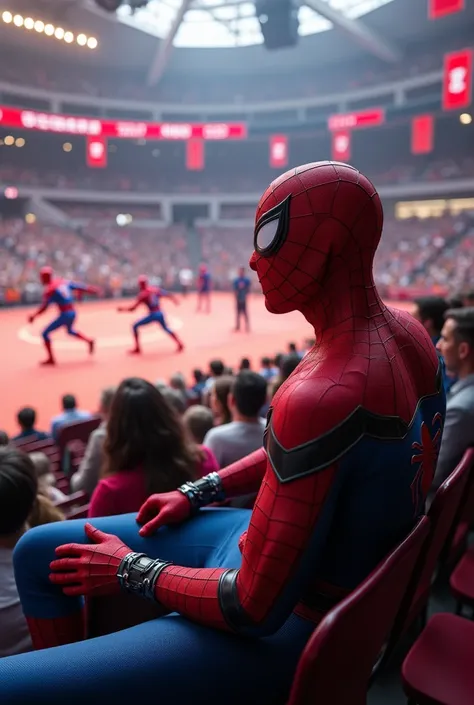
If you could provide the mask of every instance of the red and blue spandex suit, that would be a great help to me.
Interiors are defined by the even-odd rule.
[[[309,164],[280,176],[264,194],[257,208],[254,249],[249,265],[257,272],[269,311],[279,314],[299,309],[315,329],[316,344],[271,401],[264,448],[216,474],[168,494],[151,496],[139,513],[140,535],[133,515],[94,520],[85,537],[83,520],[32,529],[20,541],[15,552],[15,568],[20,596],[37,649],[81,638],[81,594],[107,595],[125,588],[157,601],[170,611],[170,615],[106,637],[72,643],[0,661],[0,694],[7,703],[99,703],[145,698],[155,702],[284,703],[299,655],[322,613],[362,580],[410,528],[421,511],[436,466],[436,454],[422,446],[443,425],[445,401],[437,355],[424,329],[407,314],[384,306],[372,279],[372,262],[382,229],[382,207],[373,185],[356,170],[341,163]],[[258,491],[254,510],[195,509],[220,499]]]
[[[42,304],[36,315],[38,315],[44,311],[52,304],[56,304],[59,310],[59,316],[52,321],[42,332],[42,336],[45,341],[50,341],[50,333],[62,327],[66,328],[69,335],[85,340],[89,340],[73,328],[76,317],[76,312],[74,306],[74,291],[86,293],[96,293],[95,287],[90,287],[84,284],[63,279],[56,279],[45,286]]]
[[[160,288],[146,285],[146,288],[139,292],[134,308],[142,304],[148,308],[149,313],[144,317],[136,321],[133,325],[133,330],[135,334],[139,328],[154,323],[158,323],[168,334],[172,335],[172,331],[167,325],[161,307],[160,298],[169,296],[168,292]]]

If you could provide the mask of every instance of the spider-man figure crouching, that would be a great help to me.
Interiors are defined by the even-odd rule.
[[[372,263],[382,230],[382,206],[373,185],[355,169],[342,163],[314,163],[287,172],[271,184],[258,204],[251,266],[258,274],[268,310],[278,314],[300,309],[315,331],[316,344],[272,399],[263,449],[220,471],[169,494],[151,496],[138,515],[140,535],[133,515],[94,520],[94,528],[77,521],[40,527],[27,533],[19,543],[14,557],[18,587],[37,652],[0,661],[0,694],[7,703],[100,703],[145,698],[150,702],[203,703],[225,700],[226,705],[285,702],[298,657],[320,616],[359,583],[407,531],[424,508],[424,495],[412,487],[429,487],[432,477],[420,477],[419,463],[412,462],[413,444],[421,442],[422,423],[430,430],[433,418],[444,418],[445,401],[437,355],[425,330],[407,313],[390,309],[381,301],[373,282]],[[109,636],[82,641],[81,595],[105,595],[124,590],[158,602],[171,614]],[[202,509],[206,504],[260,490],[253,510]],[[43,648],[70,642],[58,649]]]

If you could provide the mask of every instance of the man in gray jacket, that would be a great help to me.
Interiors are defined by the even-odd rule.
[[[457,378],[456,383],[452,386],[447,398],[447,406],[445,423],[435,477],[431,490],[432,495],[455,468],[463,456],[467,448],[474,445],[474,307],[448,310],[445,315],[445,321],[437,347],[445,361],[447,373]]]

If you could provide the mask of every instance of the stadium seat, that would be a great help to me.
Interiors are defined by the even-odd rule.
[[[59,449],[61,467],[68,477],[69,477],[77,470],[84,455],[86,445],[90,435],[100,424],[102,420],[100,416],[95,416],[85,420],[65,425],[60,429],[57,442]]]
[[[420,705],[471,705],[474,701],[474,624],[458,616],[447,614],[438,614],[431,618],[426,627],[405,658],[402,668],[402,679],[404,690],[410,699],[409,703]]]
[[[430,520],[423,516],[409,535],[368,577],[361,585],[326,615],[311,637],[300,659],[290,695],[288,705],[366,705],[366,696],[374,665],[392,628],[405,593],[408,588],[413,571],[429,533]]]
[[[430,535],[417,570],[413,575],[418,587],[408,609],[404,624],[400,626],[400,636],[413,623],[416,618],[421,617],[422,625],[426,624],[426,615],[431,587],[440,555],[453,527],[456,523],[462,500],[470,476],[474,455],[467,453],[450,476],[445,481],[438,490],[432,503],[428,514],[431,526]]]

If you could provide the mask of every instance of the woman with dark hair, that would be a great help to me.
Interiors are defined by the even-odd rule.
[[[107,426],[107,434],[104,446],[105,461],[102,476],[92,496],[89,511],[89,517],[114,515],[137,511],[148,497],[157,492],[166,492],[177,489],[183,483],[194,480],[218,468],[217,462],[208,449],[204,450],[189,440],[181,420],[164,396],[155,386],[141,378],[128,378],[122,382],[115,393]]]
[[[209,404],[215,420],[215,426],[217,426],[229,423],[232,419],[230,410],[228,404],[228,399],[232,386],[234,378],[230,375],[218,377],[211,388]]]

